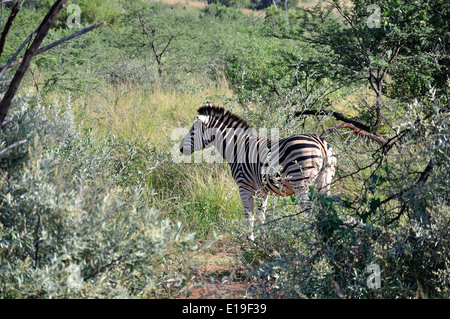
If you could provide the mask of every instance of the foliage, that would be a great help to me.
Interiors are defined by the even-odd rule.
[[[303,35],[305,40],[321,47],[322,53],[311,66],[319,72],[325,72],[335,80],[347,83],[354,81],[368,81],[376,94],[381,95],[386,82],[385,75],[392,74],[390,85],[395,87],[389,93],[394,95],[398,92],[411,98],[426,93],[428,81],[441,87],[448,78],[449,72],[447,67],[448,53],[444,39],[448,39],[448,19],[444,22],[442,18],[448,15],[450,5],[445,1],[436,1],[431,5],[419,1],[407,2],[389,1],[380,1],[375,5],[370,1],[356,1],[350,6],[339,0],[334,0],[329,2],[320,3],[313,9],[307,10],[306,20],[299,26],[298,33]],[[416,72],[404,72],[406,66],[416,68]],[[340,15],[331,14],[336,10]]]
[[[429,211],[434,220],[428,224],[413,220],[394,227],[379,224],[367,223],[348,217],[342,204],[338,198],[320,198],[314,212],[304,219],[290,218],[290,222],[275,226],[271,225],[271,229],[264,241],[258,242],[259,256],[266,256],[265,261],[258,269],[257,276],[262,276],[265,280],[251,292],[257,297],[314,298],[448,298],[448,253],[449,243],[446,234],[449,224],[449,211],[447,203],[442,207],[442,202],[438,202],[436,206],[430,207]],[[369,288],[368,283],[372,274],[366,267],[372,264],[378,265],[381,269],[381,287],[374,289]],[[267,286],[274,287],[268,296]]]
[[[55,24],[56,28],[63,28],[67,26],[66,24],[70,16],[80,14],[80,24],[83,25],[98,23],[105,21],[109,24],[115,24],[120,14],[119,0],[94,0],[90,1],[86,0],[71,0],[67,2],[66,9],[64,9]],[[49,0],[44,0],[42,1],[27,1],[25,4],[28,8],[36,10],[42,13],[46,13],[55,1]],[[75,9],[73,5],[80,7]]]
[[[450,210],[447,182],[449,175],[449,157],[448,146],[449,132],[448,112],[445,108],[445,100],[431,94],[429,98],[406,105],[409,111],[399,118],[396,125],[398,132],[408,133],[402,144],[384,154],[375,152],[364,159],[364,152],[358,155],[358,163],[354,163],[352,149],[364,149],[363,143],[347,138],[344,142],[334,143],[333,147],[339,155],[339,168],[336,185],[345,185],[345,190],[331,189],[335,195],[330,197],[310,191],[310,196],[315,204],[309,212],[301,212],[298,205],[274,203],[267,213],[268,219],[256,244],[247,254],[258,260],[254,276],[266,279],[251,292],[257,297],[310,298],[448,298],[449,237]],[[381,268],[381,288],[371,289],[367,283],[372,273],[366,268],[373,263]],[[425,183],[420,182],[429,157],[435,158],[435,168]],[[344,179],[351,175],[353,187],[340,181]],[[417,114],[421,120],[411,121],[410,114]],[[282,117],[281,113],[271,113],[271,117]],[[269,291],[266,287],[275,287]]]
[[[57,103],[47,108],[39,103],[33,107],[23,100],[16,104],[14,116],[17,120],[1,133],[2,144],[23,134],[30,140],[27,146],[13,151],[9,157],[1,160],[0,251],[1,260],[0,265],[0,293],[3,298],[122,297],[167,297],[181,293],[190,279],[189,257],[198,249],[191,234],[183,234],[181,224],[164,218],[144,200],[145,191],[135,179],[131,184],[126,180],[137,173],[129,170],[137,160],[135,145],[123,146],[115,137],[101,142],[91,135],[78,132],[68,107],[64,112]],[[140,172],[144,179],[147,173]]]
[[[320,1],[317,7],[303,1],[300,8],[291,1],[228,1],[213,1],[202,9],[170,5],[162,1],[73,1],[80,6],[82,26],[106,20],[108,25],[34,57],[23,82],[20,90],[31,94],[15,97],[14,120],[0,129],[0,151],[19,141],[27,141],[0,158],[0,296],[13,298],[36,297],[162,297],[189,296],[190,279],[198,274],[191,260],[200,244],[219,234],[225,236],[223,242],[238,248],[237,257],[247,271],[243,276],[252,280],[247,296],[291,298],[449,298],[449,201],[448,197],[449,145],[448,1],[379,1],[380,25],[373,28],[368,25],[371,1]],[[175,128],[190,126],[195,110],[207,100],[239,114],[255,128],[278,128],[281,137],[304,133],[321,134],[337,124],[357,123],[368,135],[360,136],[357,129],[330,131],[327,140],[338,155],[337,174],[329,196],[308,192],[314,204],[311,211],[300,213],[297,198],[270,199],[266,225],[257,230],[255,244],[245,240],[243,212],[237,189],[226,164],[176,164],[171,161],[171,150],[178,148],[170,133]],[[0,61],[4,64],[38,24],[53,1],[26,1],[15,21]],[[78,30],[67,27],[69,12],[64,11],[42,45],[49,44]],[[370,263],[381,268],[381,288],[373,290],[367,284]],[[3,93],[15,69],[11,69],[0,85]],[[244,9],[264,9],[264,17]],[[370,139],[376,134],[388,142],[380,143]],[[4,18],[9,14],[10,3],[5,4]],[[54,100],[68,100],[61,107]]]
[[[208,1],[209,4],[213,4],[214,2],[217,4],[219,4],[228,7],[248,7],[250,4],[250,0],[218,0],[216,1]]]

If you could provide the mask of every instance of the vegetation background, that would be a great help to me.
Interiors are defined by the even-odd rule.
[[[70,0],[79,7],[66,6],[43,42],[44,46],[91,24],[107,21],[107,25],[66,42],[34,57],[0,131],[0,297],[5,298],[110,298],[117,297],[160,298],[198,297],[269,298],[450,298],[449,177],[450,4],[447,0],[421,1],[378,0],[375,7],[369,0],[340,1],[190,0]],[[255,127],[278,128],[283,136],[305,133],[324,134],[338,156],[337,174],[329,197],[309,191],[314,204],[311,211],[303,214],[295,198],[270,198],[266,223],[254,243],[245,239],[242,206],[227,164],[173,163],[172,152],[179,143],[172,136],[173,129],[190,126],[197,108],[208,100],[238,114]],[[36,29],[54,1],[24,0],[7,36],[0,62],[4,66],[27,36]],[[4,95],[17,67],[9,69],[1,79],[0,90]],[[373,274],[369,265],[379,266],[381,286],[373,289],[369,283]],[[14,2],[2,2],[1,26],[3,31]],[[81,25],[72,27],[77,13]]]

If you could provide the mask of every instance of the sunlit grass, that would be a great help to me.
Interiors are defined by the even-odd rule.
[[[77,100],[75,108],[85,126],[90,128],[99,136],[113,134],[124,139],[140,138],[149,143],[160,151],[169,151],[171,147],[171,133],[174,129],[182,127],[189,128],[197,109],[209,100],[220,105],[223,99],[231,98],[233,93],[225,81],[219,81],[218,84],[207,84],[193,83],[193,89],[181,91],[172,89],[163,89],[157,86],[151,89],[135,87],[131,85],[107,86],[99,92],[94,92]]]
[[[232,178],[227,164],[212,164],[176,163],[172,161],[171,151],[178,146],[178,141],[172,140],[172,131],[179,128],[189,129],[197,109],[207,101],[220,105],[233,99],[233,93],[224,79],[219,80],[213,84],[193,80],[185,85],[190,89],[179,90],[157,87],[151,89],[129,85],[107,86],[99,92],[93,92],[74,101],[73,108],[83,128],[88,129],[96,136],[100,138],[112,135],[124,141],[144,143],[157,151],[162,161],[147,178],[139,181],[152,196],[150,200],[161,212],[175,220],[180,220],[190,230],[206,236],[216,230],[227,221],[242,217],[242,208],[236,184]]]

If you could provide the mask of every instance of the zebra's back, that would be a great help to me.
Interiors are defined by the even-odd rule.
[[[329,189],[329,185],[323,184],[331,180],[332,176],[328,177],[332,171],[334,176],[334,167],[328,167],[334,163],[330,160],[334,155],[330,146],[317,135],[296,135],[277,141],[271,141],[270,146],[270,158],[269,169],[263,172],[261,180],[264,192],[272,193],[282,196],[297,195],[306,191],[308,187],[317,182],[320,191],[325,191]]]

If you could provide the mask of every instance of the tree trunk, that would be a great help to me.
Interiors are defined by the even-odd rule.
[[[12,80],[8,89],[0,103],[0,123],[2,123],[5,118],[7,114],[12,101],[19,86],[28,68],[32,58],[36,53],[39,47],[43,40],[64,6],[68,0],[57,0],[53,5],[44,18],[41,24],[37,30],[34,40],[26,52],[24,56],[21,64],[19,68],[15,74]]]

